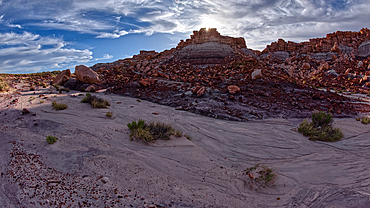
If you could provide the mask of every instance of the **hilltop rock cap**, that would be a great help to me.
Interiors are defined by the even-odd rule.
[[[82,65],[80,65],[75,67],[75,72],[77,80],[78,80],[85,83],[91,84],[100,83],[99,75],[94,71],[90,68],[86,66]]]

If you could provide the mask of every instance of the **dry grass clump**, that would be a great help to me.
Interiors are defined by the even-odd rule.
[[[245,170],[244,170],[246,175],[248,175],[251,180],[251,182],[255,183],[258,187],[274,186],[275,180],[275,179],[277,175],[273,170],[274,169],[269,168],[266,166],[257,164],[257,165],[254,166]],[[251,186],[252,187],[253,187],[252,183]]]
[[[56,142],[57,139],[58,141],[58,138],[53,136],[48,135],[46,139],[46,141],[50,144],[52,144]]]
[[[94,95],[92,95],[88,93],[81,101],[83,103],[88,103],[94,108],[107,108],[107,106],[110,106],[110,103],[106,100],[99,98]]]
[[[148,124],[145,123],[145,121],[140,119],[138,122],[134,121],[131,123],[126,124],[131,131],[130,137],[132,141],[135,137],[135,139],[141,139],[147,142],[151,142],[155,140],[169,140],[171,135],[174,135],[181,138],[182,134],[180,131],[176,130],[170,125],[160,122],[152,122]]]
[[[9,88],[8,84],[4,81],[2,81],[4,80],[0,78],[0,92],[4,91],[8,91],[9,89]]]
[[[63,110],[68,108],[68,105],[66,104],[59,104],[55,101],[52,102],[52,106],[55,110],[59,111],[57,110]]]
[[[331,114],[319,111],[320,112],[314,112],[312,115],[312,120],[311,124],[307,119],[303,121],[300,125],[297,131],[301,133],[305,136],[309,136],[309,139],[314,141],[319,140],[319,141],[332,142],[339,141],[343,136],[343,135],[342,131],[338,128],[333,128],[331,125],[333,118]]]
[[[362,117],[361,122],[361,123],[365,124],[369,124],[370,122],[370,117]]]
[[[107,112],[106,115],[106,117],[112,117],[112,112]]]

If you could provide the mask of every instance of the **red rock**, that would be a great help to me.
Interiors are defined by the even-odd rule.
[[[239,87],[234,85],[230,85],[229,87],[228,85],[228,92],[231,94],[235,94],[240,91],[240,88]]]
[[[71,77],[71,73],[69,69],[65,70],[64,70],[56,76],[52,82],[52,84],[57,85],[64,85]]]
[[[30,114],[31,113],[28,109],[24,108],[23,107],[22,114]]]
[[[91,84],[100,83],[99,75],[94,71],[90,68],[83,65],[80,65],[75,67],[75,72],[77,80],[78,80],[85,83]]]
[[[302,69],[307,70],[309,70],[311,67],[309,63],[305,63],[302,65]]]

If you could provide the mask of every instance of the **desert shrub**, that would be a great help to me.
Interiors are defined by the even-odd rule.
[[[31,91],[35,91],[35,88],[34,87],[30,87],[29,91],[30,90]]]
[[[58,138],[53,136],[48,135],[46,138],[46,141],[50,144],[52,144],[56,142],[57,139],[58,141]]]
[[[107,106],[110,106],[110,103],[106,100],[99,98],[94,95],[93,96],[91,95],[87,95],[80,101],[83,103],[88,103],[94,108],[107,108]]]
[[[312,122],[310,122],[306,119],[299,125],[298,132],[302,133],[304,136],[308,136],[310,140],[317,141],[315,140],[321,141],[332,142],[339,141],[343,136],[343,135],[342,131],[338,128],[334,128],[331,126],[332,120],[333,119],[331,113],[327,114],[324,112],[314,112],[312,115]]]
[[[7,83],[0,78],[0,92],[4,91],[8,91],[9,87]]]
[[[134,121],[131,123],[126,124],[131,131],[130,137],[132,141],[135,137],[135,139],[141,139],[147,142],[151,142],[155,140],[169,140],[171,135],[176,135],[174,136],[182,135],[181,131],[176,131],[172,126],[161,122],[152,122],[148,124],[145,123],[145,121],[140,119],[138,122]]]
[[[57,110],[63,110],[68,108],[68,105],[66,104],[59,104],[55,101],[52,102],[52,106],[55,110],[59,111]]]
[[[356,118],[356,121],[360,121],[362,119],[360,118]]]
[[[362,117],[361,122],[361,123],[365,124],[369,124],[370,122],[370,117]]]
[[[106,117],[112,117],[112,112],[107,112],[106,115]]]
[[[277,175],[276,174],[272,168],[268,168],[267,166],[257,164],[257,165],[254,166],[246,169],[247,170],[244,170],[246,175],[248,175],[251,181],[251,182],[256,183],[256,185],[264,187],[269,186],[274,186],[275,179]],[[252,183],[251,186],[252,187],[253,187]]]

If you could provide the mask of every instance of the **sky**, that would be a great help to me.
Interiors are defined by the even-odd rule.
[[[323,37],[328,33],[339,31],[358,31],[362,28],[370,28],[370,5],[369,0],[222,0],[83,0],[0,0],[0,73],[26,73],[69,69],[73,72],[76,65],[83,64],[89,66],[99,63],[111,62],[138,54],[142,50],[154,50],[158,52],[174,47],[183,39],[189,38],[193,31],[202,28],[217,28],[221,35],[236,37],[244,37],[248,48],[262,50],[269,44],[280,38],[297,42],[306,41],[311,38]]]

